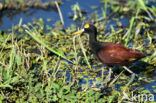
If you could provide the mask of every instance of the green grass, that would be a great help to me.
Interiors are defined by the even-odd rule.
[[[104,2],[105,7],[100,9],[105,13],[105,18],[98,15],[94,19],[96,25],[100,34],[98,36],[98,40],[107,42],[111,42],[120,43],[127,46],[131,46],[131,48],[146,52],[149,56],[141,60],[150,65],[145,65],[144,63],[136,64],[133,68],[135,69],[134,73],[141,69],[140,76],[134,80],[136,81],[128,87],[125,85],[130,78],[122,70],[118,75],[116,72],[112,73],[113,77],[111,79],[108,73],[104,74],[100,73],[108,70],[104,67],[100,68],[102,64],[98,61],[94,57],[91,52],[88,43],[88,39],[87,35],[81,36],[73,36],[72,33],[76,31],[78,27],[72,25],[65,29],[66,32],[62,31],[63,26],[58,22],[52,27],[46,26],[43,21],[42,18],[34,22],[23,25],[21,19],[18,25],[14,26],[11,30],[4,31],[0,31],[0,102],[32,102],[36,103],[45,102],[70,103],[68,102],[77,103],[118,103],[126,102],[126,99],[122,99],[126,92],[129,97],[133,93],[141,93],[148,94],[150,97],[151,92],[147,89],[144,88],[144,85],[154,82],[155,71],[156,61],[156,49],[155,44],[153,40],[155,37],[155,31],[151,29],[151,22],[155,23],[155,17],[156,11],[155,7],[147,7],[145,2],[139,0],[140,4],[134,1],[130,1],[126,2],[122,7],[120,3],[114,0],[109,0]],[[125,17],[130,19],[128,27],[119,26],[123,24],[118,20]],[[78,4],[76,4],[77,8],[72,11],[79,9],[77,13],[73,14],[78,18],[75,18],[82,20],[86,18],[81,14],[79,14],[81,10]],[[106,31],[106,27],[112,20],[116,21],[120,25],[114,26],[115,25],[110,25],[111,30]],[[106,11],[109,9],[113,10],[109,15]],[[154,93],[156,91],[153,85],[152,90],[153,88]],[[91,80],[93,83],[90,87],[90,82]],[[129,17],[126,16],[131,13]],[[82,81],[87,82],[83,84]],[[138,8],[134,8],[135,5]]]

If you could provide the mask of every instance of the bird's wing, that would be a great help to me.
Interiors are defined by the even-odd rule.
[[[108,43],[104,45],[98,53],[98,57],[99,57],[101,61],[107,64],[110,64],[108,63],[112,64],[121,63],[127,61],[127,62],[131,60],[132,60],[136,59],[132,57],[134,56],[131,56],[130,51],[132,51],[132,49],[128,48],[118,44],[112,43]]]

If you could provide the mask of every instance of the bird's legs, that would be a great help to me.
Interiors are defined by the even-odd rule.
[[[112,69],[110,66],[108,74],[104,80],[103,81],[104,85],[107,86],[108,82],[110,82],[111,79]],[[103,73],[103,72],[102,71],[102,73]]]
[[[127,84],[125,85],[128,86],[133,82],[133,81],[135,77],[135,73],[132,72],[134,71],[132,71],[128,68],[125,66],[123,66],[124,69],[130,73],[131,73],[131,78]]]

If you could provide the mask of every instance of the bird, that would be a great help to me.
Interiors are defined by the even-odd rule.
[[[146,57],[146,55],[142,53],[137,50],[132,50],[134,49],[129,48],[117,43],[107,42],[99,42],[97,39],[98,31],[97,33],[97,28],[92,24],[85,24],[83,29],[79,30],[78,31],[73,33],[73,35],[83,34],[85,33],[89,34],[89,45],[91,49],[92,52],[99,61],[106,65],[110,67],[115,66],[121,66],[130,73],[131,73],[131,78],[129,82],[128,81],[127,86],[129,86],[134,79],[135,77],[135,73],[128,68],[127,69],[127,65],[139,60],[142,58]]]

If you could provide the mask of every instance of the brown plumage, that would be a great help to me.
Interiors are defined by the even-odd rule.
[[[136,61],[146,56],[138,51],[134,50],[133,50],[129,48],[125,47],[122,45],[114,43],[107,43],[103,45],[97,55],[100,61],[109,66],[118,65],[119,65],[123,66]]]

